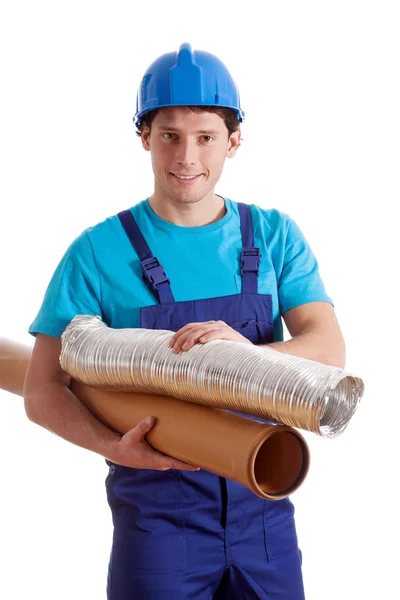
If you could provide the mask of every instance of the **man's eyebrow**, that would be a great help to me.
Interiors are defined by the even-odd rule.
[[[165,130],[178,133],[180,132],[180,128],[175,128],[171,126],[160,124],[162,125],[158,125],[158,129],[161,130]],[[220,133],[220,132],[216,130],[211,129],[209,130],[199,130],[195,133],[202,134],[211,134],[216,135]]]

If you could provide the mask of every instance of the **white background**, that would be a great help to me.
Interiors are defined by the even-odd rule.
[[[228,163],[216,191],[233,199],[278,208],[296,219],[316,254],[328,293],[332,296],[347,345],[347,369],[364,378],[367,392],[347,430],[339,438],[330,441],[305,433],[312,455],[311,471],[304,485],[294,496],[307,600],[393,599],[399,597],[398,570],[399,519],[397,502],[399,393],[398,386],[398,246],[396,241],[399,194],[399,21],[396,1],[217,2],[49,1],[3,2],[0,11],[1,96],[0,119],[1,211],[0,232],[1,288],[0,335],[32,345],[33,341],[26,331],[38,310],[49,279],[67,246],[83,229],[147,197],[152,191],[151,164],[134,133],[132,120],[137,87],[144,70],[161,53],[177,50],[182,41],[219,55],[238,81],[247,118],[243,128],[244,142],[237,157]],[[1,391],[1,424],[0,597],[7,599],[104,600],[106,572],[111,541],[111,520],[103,489],[107,468],[101,457],[67,443],[27,420],[21,398]]]

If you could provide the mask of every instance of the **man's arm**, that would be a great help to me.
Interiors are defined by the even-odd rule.
[[[24,387],[24,400],[26,413],[29,419],[61,437],[79,446],[100,454],[106,457],[111,456],[120,436],[98,421],[74,394],[69,390],[70,376],[61,369],[59,361],[61,350],[61,342],[58,338],[38,333],[26,377]]]
[[[260,347],[271,348],[281,352],[342,368],[345,366],[345,346],[341,331],[332,305],[327,302],[310,302],[288,310],[283,315],[287,327],[293,339],[283,342],[276,342],[269,344],[259,344]],[[231,340],[249,344],[253,343],[222,321],[211,321],[189,323],[174,334],[169,342],[174,354],[189,350],[196,343],[205,343],[215,340]]]
[[[284,320],[292,339],[282,342],[276,342],[263,346],[285,353],[320,362],[329,365],[344,368],[346,353],[344,340],[332,305],[327,302],[310,302],[288,310],[283,315]]]
[[[99,454],[115,463],[134,468],[164,470],[172,468],[194,471],[198,469],[179,460],[170,457],[157,451],[145,440],[145,436],[155,424],[155,417],[149,417],[121,436],[101,423],[72,392],[69,388],[71,377],[60,368],[59,358],[61,350],[61,342],[58,338],[38,333],[26,377],[24,388],[25,409],[29,419],[68,441],[76,445]]]

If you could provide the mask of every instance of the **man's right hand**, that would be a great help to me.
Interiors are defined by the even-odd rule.
[[[156,422],[155,417],[149,416],[122,436],[116,443],[110,457],[107,457],[110,461],[123,466],[138,469],[147,469],[164,471],[170,469],[174,469],[192,471],[199,471],[198,467],[186,463],[155,450],[145,439],[146,434],[152,429]]]

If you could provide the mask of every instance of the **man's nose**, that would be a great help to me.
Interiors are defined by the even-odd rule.
[[[181,140],[178,147],[177,152],[176,159],[179,164],[185,167],[189,167],[197,163],[197,150],[196,141],[188,139],[186,140]]]

